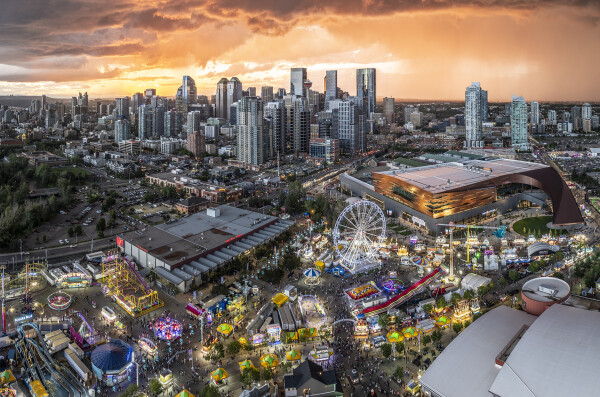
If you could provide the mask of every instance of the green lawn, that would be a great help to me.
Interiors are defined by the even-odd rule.
[[[84,178],[88,177],[91,173],[90,171],[80,168],[76,167],[61,167],[59,168],[51,168],[50,170],[51,172],[59,174],[65,171],[66,171],[74,177],[80,177]]]
[[[547,226],[548,223],[552,221],[552,216],[541,216],[539,217],[534,217],[522,219],[516,222],[513,226],[513,230],[517,233],[526,237],[532,234],[538,237],[544,234],[549,233],[550,230]]]

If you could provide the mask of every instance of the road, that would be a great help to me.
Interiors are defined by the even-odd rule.
[[[114,236],[93,240],[93,250],[92,247],[92,241],[78,243],[71,247],[67,245],[63,246],[47,248],[47,249],[32,250],[24,253],[16,252],[4,254],[0,254],[0,263],[14,264],[16,265],[23,264],[29,260],[42,259],[55,260],[65,258],[81,257],[90,252],[96,251],[114,246],[114,241],[110,243],[110,240],[115,240]]]

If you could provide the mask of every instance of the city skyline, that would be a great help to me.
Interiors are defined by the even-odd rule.
[[[391,97],[403,99],[460,100],[467,83],[478,80],[490,93],[489,102],[509,101],[515,91],[535,101],[599,101],[600,95],[591,82],[600,78],[600,72],[594,66],[600,59],[600,41],[592,39],[600,36],[600,7],[592,1],[511,3],[509,7],[493,1],[477,8],[467,1],[453,2],[452,9],[431,1],[421,2],[418,8],[408,2],[368,4],[360,2],[335,2],[320,6],[310,2],[253,3],[182,1],[149,4],[132,2],[116,10],[110,7],[95,7],[88,1],[73,1],[58,12],[47,2],[14,3],[8,1],[3,8],[0,31],[4,39],[0,49],[0,95],[47,95],[55,97],[70,97],[74,91],[87,91],[96,98],[119,97],[154,86],[162,96],[174,97],[184,75],[196,80],[198,95],[214,94],[216,83],[223,77],[237,76],[245,86],[289,87],[289,69],[295,67],[306,68],[314,89],[324,91],[323,83],[326,70],[338,70],[338,86],[353,94],[356,69],[376,68],[380,84],[376,98]]]

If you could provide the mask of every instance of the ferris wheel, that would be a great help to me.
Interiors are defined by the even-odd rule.
[[[386,224],[384,214],[380,207],[374,203],[365,200],[361,200],[354,203],[345,208],[337,219],[333,233],[334,246],[336,251],[340,258],[342,264],[352,272],[363,262],[372,262],[376,260],[380,245],[385,239]]]

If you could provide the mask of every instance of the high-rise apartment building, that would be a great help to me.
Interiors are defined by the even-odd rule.
[[[254,97],[258,96],[255,94],[257,93],[256,88],[257,87],[248,87],[247,90],[248,96]]]
[[[286,111],[285,119],[286,127],[286,137],[287,151],[291,152],[297,155],[301,153],[308,153],[309,149],[310,131],[310,112],[307,98],[291,95],[286,95],[284,99]]]
[[[557,123],[557,112],[554,110],[548,110],[547,117],[549,126],[550,125],[556,125]]]
[[[528,141],[528,130],[527,126],[528,120],[527,104],[524,98],[520,96],[513,95],[511,102],[511,127],[512,147],[522,150],[527,150],[529,146]]]
[[[488,121],[488,94],[487,90],[482,89],[481,92],[481,104],[482,118],[482,122],[484,122]]]
[[[216,97],[215,110],[216,112],[215,117],[223,119],[228,119],[228,115],[229,113],[227,89],[228,87],[228,78],[221,78],[217,85]]]
[[[354,154],[366,151],[367,113],[367,104],[363,102],[363,98],[351,97],[347,100],[339,102],[337,110],[338,114],[338,130],[336,138],[339,139],[341,148],[344,152]]]
[[[242,97],[242,84],[240,80],[236,77],[232,77],[227,84],[227,119],[231,119],[231,108],[233,104],[239,101]]]
[[[127,118],[129,115],[129,103],[130,105],[129,97],[123,97],[121,98],[116,98],[116,106],[115,108],[117,112],[117,116]]]
[[[117,119],[114,124],[114,141],[117,145],[120,142],[130,139],[131,129],[129,120],[125,119]]]
[[[297,96],[304,96],[304,84],[307,80],[307,68],[291,68],[290,87],[290,94]]]
[[[182,118],[180,113],[174,109],[172,109],[165,112],[164,117],[164,137],[174,137],[179,135],[182,131]]]
[[[394,98],[390,97],[385,97],[383,100],[383,115],[386,119],[387,124],[391,124],[394,122],[395,106],[395,102]]]
[[[187,136],[188,136],[196,132],[202,132],[201,119],[202,121],[202,112],[198,111],[187,112],[187,124],[186,122]]]
[[[273,91],[273,87],[271,86],[262,86],[261,89],[261,98],[264,104],[266,104],[273,101],[274,100]]]
[[[367,117],[370,117],[371,113],[375,113],[376,97],[376,69],[373,68],[356,69],[356,76],[357,98],[363,101],[367,112]]]
[[[479,82],[473,82],[470,86],[466,88],[465,97],[465,121],[466,131],[465,148],[479,148],[483,147],[482,132],[483,113],[482,112],[482,90]]]
[[[56,110],[54,109],[48,109],[45,116],[45,125],[46,129],[53,128],[55,125],[57,121]]]
[[[260,98],[247,96],[249,97],[242,97],[238,103],[237,120],[237,147],[238,151],[237,155],[237,159],[248,164],[258,165],[262,164],[266,161],[267,147],[267,140],[265,136],[265,131],[263,127],[263,103]]]
[[[141,140],[161,137],[164,133],[164,107],[154,107],[151,105],[141,105],[138,110],[138,138]]]
[[[585,120],[591,120],[592,116],[592,108],[590,104],[588,103],[584,103],[582,107],[582,119]]]
[[[134,93],[132,96],[131,101],[132,113],[137,114],[138,112],[139,106],[145,103],[144,96],[142,93]]]
[[[530,111],[531,115],[530,120],[531,124],[539,124],[540,122],[540,110],[539,103],[540,102],[532,101],[530,107]]]
[[[282,99],[277,101],[267,102],[263,102],[263,109],[264,122],[263,127],[267,131],[266,135],[268,136],[268,157],[271,158],[283,157],[286,152],[286,108]]]
[[[187,139],[187,149],[191,152],[197,157],[206,152],[205,143],[205,135],[200,131],[195,131],[194,133],[188,134]]]
[[[329,107],[328,102],[331,100],[337,99],[337,88],[338,90],[337,81],[337,70],[327,70],[326,73],[324,82],[325,92],[325,100],[324,109],[328,111]]]

